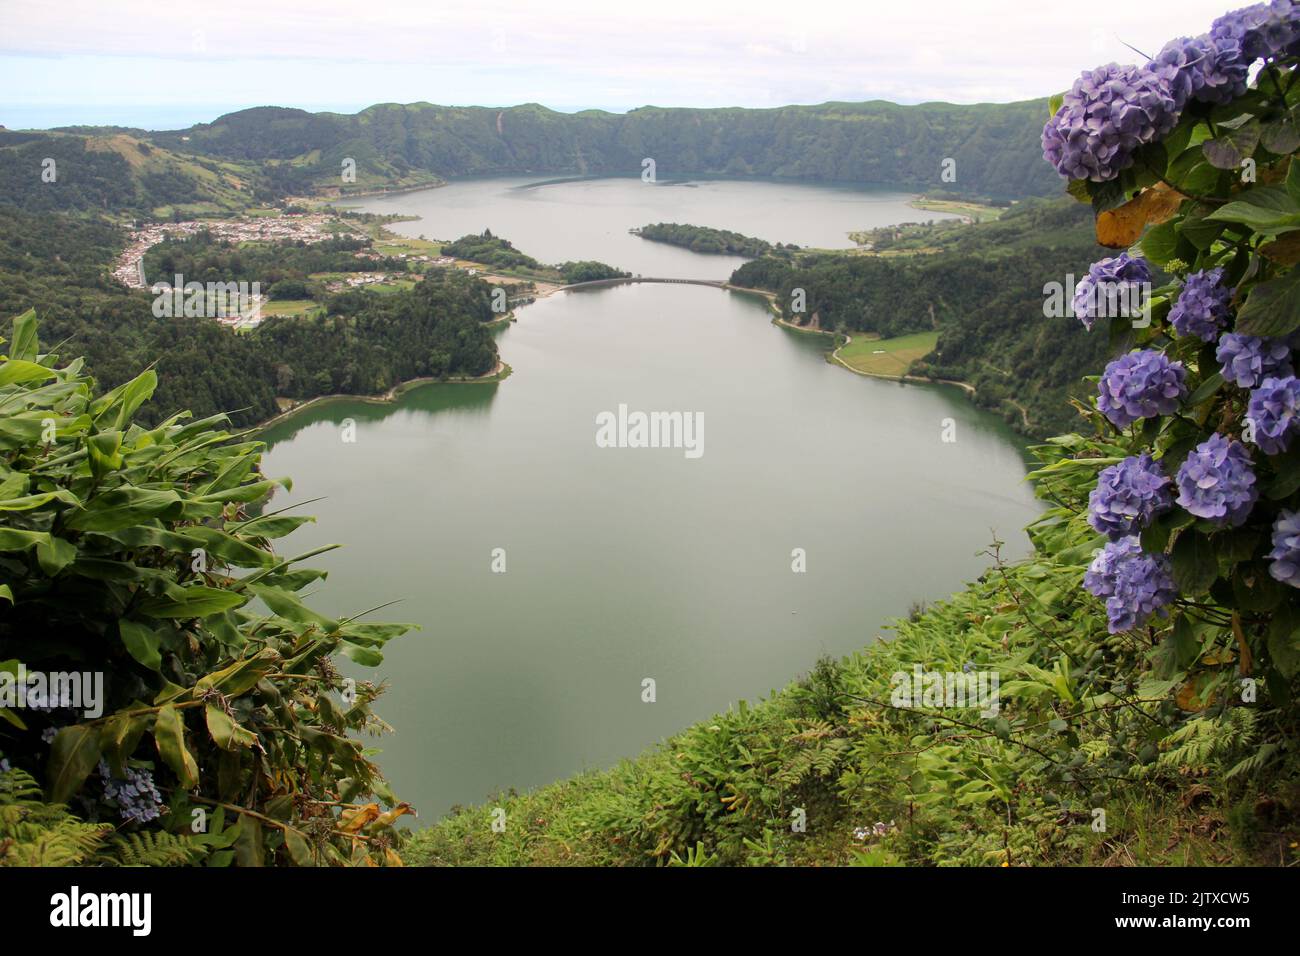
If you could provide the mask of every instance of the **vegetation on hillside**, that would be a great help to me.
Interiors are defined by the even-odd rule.
[[[469,234],[442,246],[442,254],[478,263],[497,269],[518,269],[539,271],[545,268],[537,260],[516,249],[510,241],[501,237],[494,236],[488,228],[480,235]]]
[[[654,158],[660,179],[689,175],[764,176],[832,182],[873,183],[920,190],[945,189],[955,196],[1016,198],[1049,194],[1054,188],[1051,172],[1035,159],[1043,100],[1008,104],[957,105],[937,103],[903,106],[881,101],[758,109],[679,109],[644,107],[621,115],[595,110],[566,115],[532,103],[509,108],[446,107],[425,103],[375,105],[354,115],[315,113],[271,106],[241,111],[184,130],[152,134],[152,141],[173,150],[238,161],[278,161],[264,169],[280,194],[300,194],[319,187],[338,188],[341,161],[356,158],[358,175],[401,175],[422,170],[443,177],[506,174],[573,175],[640,175],[644,157]],[[956,181],[942,179],[945,159],[955,161]]]
[[[410,378],[486,374],[497,365],[496,346],[486,323],[496,319],[489,284],[454,270],[432,270],[410,289],[381,293],[354,290],[335,295],[321,293],[322,315],[305,318],[268,318],[254,331],[238,335],[208,319],[154,317],[150,292],[127,290],[107,275],[122,238],[121,231],[103,222],[59,215],[35,215],[0,206],[0,314],[13,315],[38,306],[46,333],[86,359],[88,370],[110,388],[127,381],[149,365],[159,374],[155,401],[140,412],[151,424],[183,408],[203,417],[228,411],[237,427],[256,424],[278,414],[277,398],[306,399],[329,394],[380,394]],[[190,280],[205,281],[211,267],[222,273],[220,281],[259,281],[268,293],[278,280],[291,278],[318,264],[376,266],[353,257],[347,242],[306,247],[282,244],[233,247],[198,238],[160,245],[147,260],[152,278],[169,280],[179,270]]]
[[[241,166],[213,158],[179,154],[136,136],[110,132],[106,135],[73,135],[58,133],[34,133],[27,137],[0,139],[0,203],[31,212],[64,212],[179,216],[184,211],[223,214],[247,207],[255,198],[248,181],[257,177],[255,165]]]
[[[0,513],[0,678],[7,687],[0,705],[0,865],[112,864],[400,864],[394,823],[410,809],[390,794],[363,739],[387,729],[370,707],[381,688],[341,677],[332,658],[339,653],[364,666],[380,663],[382,646],[410,626],[369,622],[358,614],[338,621],[309,609],[299,593],[325,575],[302,564],[317,554],[279,555],[273,543],[311,518],[261,508],[284,480],[259,473],[261,445],[227,430],[224,415],[193,421],[183,412],[149,427],[137,416],[158,383],[151,370],[108,392],[100,392],[79,361],[40,351],[32,312],[16,319],[0,365]]]
[[[1025,407],[1033,437],[1043,438],[1072,426],[1077,417],[1068,402],[1086,397],[1085,374],[1103,358],[1105,346],[1078,328],[1044,317],[1044,279],[1066,284],[1071,275],[1080,275],[1100,252],[1087,210],[1068,199],[1024,202],[995,221],[954,227],[941,223],[912,230],[912,236],[927,252],[906,257],[825,252],[797,254],[793,259],[769,256],[742,265],[730,278],[735,285],[771,290],[784,321],[828,331],[875,334],[887,338],[937,330],[939,337],[933,353],[911,364],[911,374],[968,382],[976,386],[975,402],[1003,414],[1014,428],[1026,430],[1019,406]]]

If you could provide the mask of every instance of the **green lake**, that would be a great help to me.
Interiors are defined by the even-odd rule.
[[[743,698],[753,700],[807,672],[821,655],[842,655],[870,643],[915,601],[940,599],[983,572],[995,532],[1012,556],[1028,549],[1022,529],[1040,510],[1025,479],[1023,444],[998,418],[976,410],[959,390],[866,379],[824,361],[825,339],[774,327],[761,299],[699,286],[645,284],[557,294],[522,308],[497,341],[514,374],[499,384],[423,385],[388,406],[348,400],[316,406],[267,430],[266,473],[294,477],[293,492],[277,494],[271,508],[320,497],[303,510],[320,518],[281,544],[286,555],[336,541],[346,547],[309,562],[331,572],[312,605],[340,616],[398,600],[372,618],[417,622],[423,629],[389,643],[382,666],[348,671],[391,685],[376,709],[397,731],[374,742],[394,790],[430,820],[454,805],[483,802],[498,790],[532,788],[588,768],[603,768]],[[901,195],[795,184],[706,182],[694,187],[601,179],[520,190],[521,180],[483,180],[364,202],[366,210],[421,215],[398,231],[446,239],[489,227],[541,261],[597,258],[641,274],[724,279],[740,260],[701,256],[635,238],[626,229],[662,219],[727,228],[773,240],[828,246],[850,229],[934,217],[908,208]],[[596,419],[620,407],[703,416],[702,456],[690,458],[679,448],[597,447]],[[806,572],[791,570],[795,548],[806,554]],[[643,701],[644,680],[654,680],[655,702]],[[355,441],[343,440],[348,419],[355,423]]]

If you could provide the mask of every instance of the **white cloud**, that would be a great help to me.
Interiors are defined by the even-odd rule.
[[[269,104],[348,109],[384,101],[498,105],[534,101],[560,109],[625,109],[645,104],[766,106],[831,99],[968,102],[1025,99],[1061,90],[1084,68],[1103,62],[1137,60],[1125,43],[1151,54],[1172,36],[1203,32],[1225,8],[1224,0],[1175,0],[1111,7],[1103,29],[1082,21],[1077,6],[1050,0],[932,0],[920,3],[803,0],[797,4],[726,0],[655,0],[643,3],[602,0],[467,0],[461,3],[389,0],[176,0],[162,7],[142,0],[71,0],[54,7],[45,0],[4,0],[0,84],[7,107],[84,107],[88,112],[149,106],[192,110],[194,120],[208,118],[207,109]]]

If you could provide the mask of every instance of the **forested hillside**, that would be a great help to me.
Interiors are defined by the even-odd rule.
[[[1005,413],[1014,426],[1024,430],[1023,418],[1006,398],[1026,407],[1034,435],[1044,437],[1071,426],[1075,416],[1067,399],[1084,396],[1088,388],[1082,379],[1104,354],[1104,343],[1086,336],[1076,321],[1044,317],[1045,281],[1065,283],[1070,275],[1079,278],[1101,251],[1093,234],[1091,210],[1069,198],[1022,203],[997,221],[953,228],[936,225],[918,242],[932,252],[890,257],[838,253],[800,254],[793,260],[769,256],[744,265],[731,276],[736,285],[772,290],[785,320],[826,330],[897,336],[919,331],[940,330],[935,353],[914,367],[915,374],[966,381],[977,386],[975,402]],[[794,289],[804,290],[804,312],[796,312]]]
[[[495,343],[484,323],[500,317],[491,311],[491,290],[484,281],[453,271],[436,271],[409,290],[384,294],[350,291],[326,300],[327,318],[269,318],[250,334],[235,334],[211,320],[155,318],[150,293],[127,290],[108,276],[112,256],[121,240],[121,232],[104,223],[58,215],[35,215],[0,206],[0,314],[11,316],[38,307],[46,334],[86,358],[90,369],[100,381],[114,387],[152,364],[159,375],[153,404],[141,413],[146,422],[186,408],[201,416],[228,411],[236,425],[251,425],[277,414],[276,397],[302,399],[333,393],[377,394],[411,378],[450,375],[478,376],[491,371],[497,363]],[[214,246],[202,239],[160,246],[155,266],[204,271],[206,258],[238,269],[238,275],[223,275],[223,282],[246,278],[270,286],[292,268],[296,256],[314,259],[303,268],[325,261],[331,249],[290,249],[281,261],[270,247],[247,252]]]
[[[105,214],[119,213],[147,216],[165,212],[169,217],[173,206],[189,206],[196,212],[229,213],[251,204],[259,176],[256,164],[236,164],[205,157],[178,154],[136,136],[108,130],[102,134],[83,135],[40,133],[0,138],[0,204],[30,211],[91,212]]]
[[[658,178],[706,174],[885,184],[914,189],[944,189],[966,195],[1014,198],[1052,193],[1058,181],[1035,157],[1045,101],[967,106],[936,103],[906,106],[878,101],[764,109],[671,109],[647,107],[620,114],[592,111],[564,115],[533,103],[504,109],[444,107],[425,103],[375,105],[353,116],[269,107],[245,110],[184,130],[150,134],[152,141],[174,150],[234,160],[278,161],[270,170],[278,189],[293,192],[319,185],[339,186],[343,159],[355,158],[359,179],[366,170],[383,178],[422,170],[443,177],[518,173],[564,175],[640,175],[644,158],[654,159]],[[944,159],[955,160],[956,182],[940,180]]]

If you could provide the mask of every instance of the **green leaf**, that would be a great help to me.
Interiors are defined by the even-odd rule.
[[[204,586],[192,586],[184,588],[184,598],[162,597],[142,602],[139,609],[142,614],[155,618],[174,619],[202,618],[238,607],[246,602],[246,597],[237,592]]]
[[[261,822],[255,818],[247,815],[241,815],[239,825],[239,832],[235,842],[236,863],[242,867],[260,867],[264,865],[264,854]]]
[[[1264,125],[1261,130],[1260,142],[1268,151],[1280,156],[1285,156],[1294,152],[1300,148],[1300,135],[1297,130],[1294,120],[1287,115],[1282,118]]]
[[[1194,625],[1184,613],[1175,620],[1173,629],[1169,639],[1174,653],[1175,662],[1179,669],[1185,670],[1192,665],[1200,654],[1200,644],[1197,639]]]
[[[224,668],[200,679],[195,686],[202,687],[213,687],[229,697],[238,697],[256,685],[266,673],[270,672],[279,662],[279,656],[272,650],[262,650],[257,655],[239,660]]]
[[[1224,384],[1224,380],[1221,371],[1216,371],[1205,379],[1196,389],[1189,398],[1187,404],[1191,407],[1196,406],[1214,396]]]
[[[370,667],[378,666],[383,660],[383,655],[378,650],[346,641],[342,641],[339,647],[339,651],[357,664]]]
[[[1270,625],[1267,641],[1269,655],[1275,667],[1288,679],[1293,678],[1300,669],[1300,612],[1289,606],[1284,606],[1277,611]]]
[[[127,762],[135,751],[148,725],[145,716],[138,714],[116,714],[104,723],[101,738],[101,743],[106,757],[114,774],[119,777],[125,777]],[[138,701],[133,707],[144,707]]]
[[[284,829],[285,845],[291,859],[295,865],[302,867],[309,867],[315,865],[310,846],[302,834],[289,826]]]
[[[92,473],[97,479],[121,467],[123,459],[119,452],[123,436],[120,431],[106,431],[87,437],[86,444]]]
[[[54,378],[56,373],[50,369],[32,362],[11,358],[0,365],[0,387],[10,385]]]
[[[1163,265],[1175,257],[1179,240],[1178,221],[1174,219],[1148,229],[1140,241],[1140,246],[1145,258],[1159,265]]]
[[[1170,556],[1174,581],[1183,594],[1194,595],[1204,593],[1218,577],[1218,565],[1214,546],[1209,537],[1191,529],[1185,529],[1177,536]]]
[[[13,339],[9,351],[10,360],[35,361],[38,357],[38,335],[35,309],[30,309],[13,320]]]
[[[48,765],[47,793],[50,803],[64,803],[75,794],[95,767],[101,754],[99,725],[94,724],[76,724],[59,729],[52,742]]]
[[[215,702],[209,701],[205,706],[205,717],[209,733],[218,746],[225,750],[232,751],[241,748],[251,748],[257,744],[257,738],[255,734],[240,725]]]
[[[46,540],[37,542],[36,551],[38,562],[46,576],[53,577],[70,564],[76,559],[78,552],[77,546],[71,542],[59,537],[49,536]]]
[[[1280,278],[1259,284],[1252,289],[1244,305],[1239,311],[1236,327],[1236,332],[1263,337],[1283,337],[1300,328],[1300,268]]]
[[[1277,500],[1288,497],[1300,488],[1300,445],[1296,445],[1281,455],[1273,456],[1272,461],[1275,472],[1275,477],[1264,490],[1265,496],[1273,500]]]
[[[1300,228],[1300,206],[1284,187],[1269,186],[1255,188],[1243,194],[1246,198],[1227,203],[1209,216],[1210,220],[1244,225],[1267,236]]]
[[[177,517],[181,508],[181,498],[175,491],[142,489],[132,486],[123,486],[109,491],[92,499],[86,506],[84,511],[75,514],[66,522],[69,528],[82,531],[106,532],[118,530],[137,524],[149,518]]]
[[[141,623],[124,619],[118,621],[119,633],[123,644],[132,657],[144,666],[155,672],[161,669],[161,657],[159,649],[161,642],[161,636],[154,628]]]
[[[1232,583],[1236,610],[1262,612],[1271,611],[1280,604],[1284,596],[1282,592],[1283,586],[1271,577],[1265,563],[1261,561],[1240,564],[1233,575]]]
[[[335,631],[339,626],[337,621],[312,610],[295,596],[280,589],[261,585],[253,585],[252,589],[274,614],[292,623],[314,625],[327,633]]]
[[[154,728],[154,735],[159,755],[177,776],[184,790],[191,790],[198,784],[199,776],[197,763],[186,747],[183,721],[180,712],[170,703],[159,709]]]
[[[314,516],[268,516],[251,520],[233,528],[241,535],[261,537],[271,539],[282,537],[292,532],[306,523],[311,523],[316,520]]]
[[[1208,161],[1217,168],[1227,170],[1239,169],[1244,159],[1252,155],[1260,140],[1261,126],[1257,120],[1252,119],[1242,125],[1212,140],[1202,143],[1202,149]]]
[[[156,389],[158,380],[155,372],[151,369],[144,372],[118,389],[120,393],[119,408],[114,427],[119,430],[126,427],[140,406],[151,397]]]
[[[42,507],[52,501],[56,500],[79,507],[80,503],[76,496],[65,489],[57,489],[55,491],[0,500],[0,511],[27,511]]]

